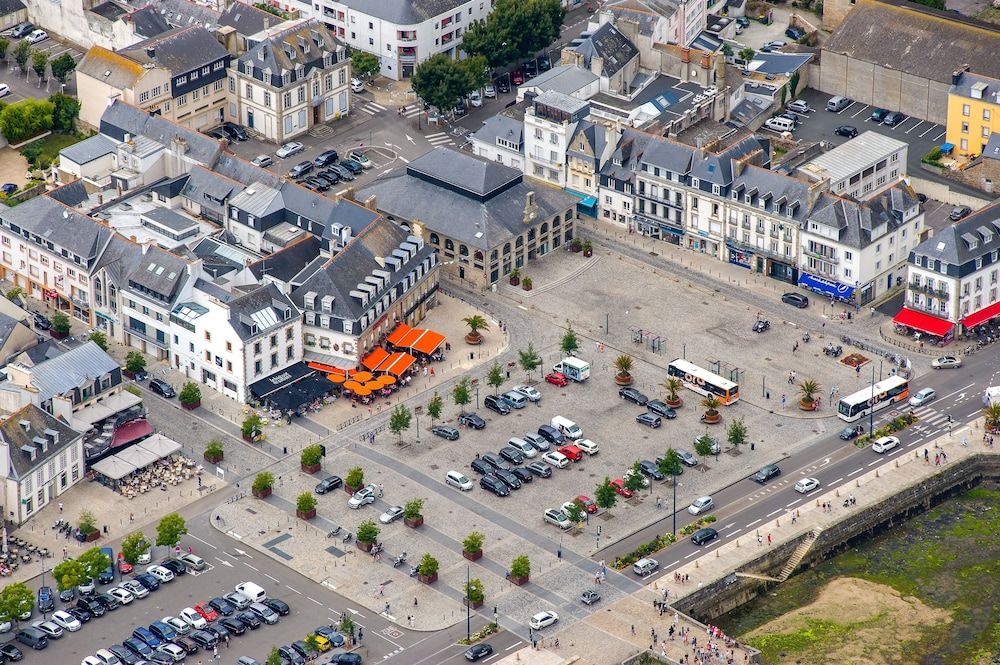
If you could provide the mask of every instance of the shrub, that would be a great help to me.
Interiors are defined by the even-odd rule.
[[[241,432],[244,438],[251,438],[262,433],[263,421],[259,415],[252,413],[244,420],[241,426]]]
[[[511,576],[521,578],[530,576],[530,561],[527,555],[519,555],[512,560],[510,571]]]
[[[322,448],[318,443],[304,448],[301,452],[300,462],[302,466],[311,467],[320,464],[322,459],[323,453]]]
[[[183,404],[191,404],[200,402],[202,395],[199,387],[196,383],[188,381],[184,385],[179,394],[179,401]]]
[[[252,485],[252,490],[256,492],[264,491],[273,487],[274,477],[272,473],[265,471],[257,474]]]
[[[422,516],[421,512],[423,504],[423,499],[414,499],[407,502],[404,506],[404,518],[409,519],[414,519],[421,518]]]
[[[474,553],[481,551],[486,536],[481,532],[477,531],[473,531],[463,540],[463,549],[465,552]]]
[[[80,514],[78,527],[83,534],[89,534],[97,531],[96,522],[96,518],[93,513],[88,510],[83,510]]]
[[[134,374],[135,373],[145,370],[146,366],[146,361],[144,356],[137,351],[129,351],[126,357],[126,370]]]
[[[424,554],[418,567],[419,574],[426,576],[432,576],[437,574],[439,569],[439,562],[433,556],[429,554]]]
[[[62,312],[56,312],[53,316],[51,322],[51,329],[60,334],[68,334],[70,331],[70,321],[67,315]]]
[[[371,544],[376,543],[380,531],[373,520],[367,520],[359,524],[356,537],[359,542]]]
[[[206,457],[215,459],[220,458],[224,455],[224,451],[222,443],[219,439],[212,439],[207,445],[204,453]]]
[[[465,594],[467,599],[473,602],[480,602],[484,600],[484,588],[480,579],[476,578],[472,578],[466,585],[465,590]]]
[[[311,492],[303,492],[297,497],[296,504],[296,510],[300,513],[308,513],[316,508],[316,500]]]
[[[349,487],[358,488],[362,487],[364,482],[364,473],[361,467],[354,467],[348,471],[345,480],[345,482]]]

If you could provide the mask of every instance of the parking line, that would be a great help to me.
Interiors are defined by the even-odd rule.
[[[270,575],[265,573],[265,576],[277,583],[280,583],[280,581],[276,578]]]
[[[193,538],[204,544],[209,546],[213,549],[218,549],[216,546],[203,540],[192,534],[186,534],[188,535],[192,538]]]
[[[313,602],[318,605],[323,606],[323,604],[315,599],[311,597],[306,596],[307,599]]]
[[[935,142],[939,140],[946,135],[946,131],[942,131],[942,132],[931,140],[935,141]]]
[[[853,101],[852,100],[851,104],[837,112],[838,116],[840,114],[845,114],[859,102]]]
[[[919,135],[921,138],[931,131],[932,131],[938,126],[934,124],[931,124],[924,132]]]
[[[861,109],[850,117],[855,118],[862,113],[869,107],[868,105],[864,105]]]
[[[921,125],[924,124],[925,121],[922,120],[916,124],[904,133],[910,134],[909,133],[914,130]]]

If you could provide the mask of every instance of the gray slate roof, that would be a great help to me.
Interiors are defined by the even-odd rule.
[[[903,212],[919,203],[915,193],[907,184],[899,183],[885,192],[862,202],[825,193],[818,199],[813,211],[808,216],[808,220],[818,222],[838,230],[840,243],[862,249],[883,237],[873,238],[873,231],[883,224],[890,233],[903,223]],[[1000,231],[993,229],[994,234],[1000,236]],[[1000,246],[1000,239],[992,247]],[[937,233],[932,240],[940,238]]]
[[[587,69],[571,64],[555,66],[548,71],[542,73],[526,82],[522,87],[535,88],[542,90],[551,90],[567,94],[572,94],[599,79],[597,75]]]
[[[0,16],[6,16],[15,12],[26,9],[25,4],[20,0],[0,0]]]
[[[401,25],[414,25],[444,14],[454,13],[456,9],[465,4],[465,0],[343,0],[343,4],[347,5],[351,10],[362,13]]]
[[[813,55],[809,53],[798,53],[794,54],[778,53],[771,53],[757,52],[753,58],[753,62],[758,64],[753,69],[754,72],[779,75],[790,74],[805,66],[809,61],[813,59]]]
[[[671,18],[680,7],[680,3],[674,0],[622,0],[606,5],[606,10],[612,12],[618,20],[622,18],[637,22],[639,26],[639,33],[648,36],[652,36],[656,23],[661,20]]]
[[[101,257],[97,267],[105,269],[121,290],[143,293],[147,297],[140,289],[147,289],[166,297],[166,303],[172,303],[177,297],[186,278],[188,265],[185,260],[154,245],[140,245],[116,234]]]
[[[691,172],[691,177],[725,186],[731,183],[733,179],[732,159],[739,159],[763,150],[759,140],[748,132],[744,137],[721,151],[712,153],[706,152],[702,158],[695,157],[692,163]]]
[[[198,25],[174,29],[139,42],[122,51],[122,54],[142,64],[152,63],[160,65],[175,75],[198,69],[223,59],[228,55],[228,51],[204,28]],[[154,56],[150,57],[147,49],[153,49]]]
[[[79,438],[80,434],[73,430],[63,422],[50,415],[33,404],[29,404],[9,415],[4,422],[0,423],[0,439],[7,443],[12,469],[11,476],[19,480],[23,479],[52,460],[56,459],[61,452],[65,450]],[[46,438],[47,434],[54,435],[57,439],[57,443],[49,444],[43,453],[35,439]],[[34,462],[22,448],[31,447],[37,451]],[[21,422],[29,424],[26,431]]]
[[[139,8],[149,6],[154,7],[172,27],[186,27],[191,25],[198,24],[213,32],[218,28],[219,20],[219,12],[207,5],[203,5],[187,0],[156,0],[155,4],[147,0],[117,0],[130,6]]]
[[[784,175],[774,171],[751,164],[747,164],[739,175],[735,177],[732,183],[733,191],[738,193],[741,198],[748,192],[755,192],[755,197],[767,197],[766,210],[776,211],[779,201],[787,204],[795,202],[799,204],[795,207],[791,218],[798,222],[802,222],[810,212],[807,208],[807,204],[809,196],[809,183],[799,179]]]
[[[250,36],[262,31],[267,27],[271,28],[279,25],[284,22],[282,18],[257,8],[247,3],[235,1],[219,17],[220,25],[232,27],[242,36]]]
[[[133,12],[130,14],[129,19],[132,23],[134,32],[138,35],[147,38],[159,35],[170,30],[172,28],[163,15],[158,12],[155,7],[151,5]]]
[[[639,163],[644,160],[644,154],[651,141],[657,138],[657,136],[629,128],[625,128],[610,159],[606,162],[601,171],[601,175],[618,181],[634,183]]]
[[[55,396],[64,394],[118,368],[119,364],[91,340],[84,344],[68,351],[57,357],[38,364],[31,371],[33,385],[39,390],[39,401],[44,402]]]
[[[271,330],[299,318],[300,312],[293,302],[273,284],[268,284],[258,288],[246,295],[234,298],[228,301],[230,325],[244,341],[266,334]],[[253,325],[257,325],[254,333]]]
[[[69,207],[76,207],[88,200],[89,196],[83,181],[79,179],[71,182],[47,193],[48,196]]]
[[[59,154],[75,163],[83,165],[107,155],[116,153],[118,143],[101,134],[96,135],[62,149]]]
[[[987,206],[974,212],[959,222],[951,224],[941,229],[936,229],[933,236],[921,243],[912,251],[911,255],[925,256],[945,262],[951,265],[962,265],[995,251],[1000,251],[1000,199]],[[978,240],[977,249],[971,249],[962,237],[970,234]],[[992,241],[985,244],[979,228],[992,232]]]
[[[685,174],[689,172],[695,151],[692,147],[663,137],[653,137],[646,144],[641,157],[641,161],[667,170],[674,173]]]
[[[481,159],[443,147],[439,147],[425,153],[407,165],[407,174],[432,180],[455,189],[463,190],[475,196],[486,197],[515,183],[520,181],[523,176],[522,172],[495,162]]]
[[[0,218],[16,225],[59,247],[67,249],[87,261],[95,260],[114,234],[108,227],[48,196],[38,196],[12,208],[0,209]]]
[[[250,265],[251,272],[258,280],[262,280],[266,275],[282,282],[288,282],[302,271],[305,267],[319,256],[323,245],[320,240],[311,234],[307,234],[288,246],[261,259]]]
[[[992,133],[983,151],[982,155],[984,159],[1000,159],[1000,133]]]
[[[322,61],[324,54],[337,51],[339,44],[324,24],[316,20],[309,20],[271,33],[268,39],[255,45],[239,58],[240,65],[249,64],[255,68],[267,70],[275,74],[294,71],[298,65],[307,66],[303,75],[310,76],[309,62]],[[281,79],[271,78],[271,87],[282,88]],[[291,82],[287,85],[301,85],[299,81]]]
[[[520,153],[524,154],[524,136],[523,121],[511,117],[503,113],[500,113],[490,117],[484,122],[482,127],[472,134],[472,138],[490,145],[495,145],[498,138],[520,145]]]
[[[145,137],[169,148],[174,137],[186,140],[187,148],[185,156],[203,165],[210,166],[215,163],[221,151],[220,143],[211,137],[181,126],[160,116],[152,116],[143,110],[116,99],[105,111],[101,118],[100,132],[120,141],[124,141],[125,134]]]
[[[588,68],[591,66],[591,61],[594,56],[603,58],[602,76],[610,77],[621,70],[625,65],[639,54],[638,50],[628,37],[617,29],[611,22],[603,25],[591,35],[584,37],[582,42],[574,49],[583,55]]]

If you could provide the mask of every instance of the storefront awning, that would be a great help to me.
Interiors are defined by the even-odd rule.
[[[398,377],[402,375],[416,360],[412,355],[401,352],[397,352],[392,355],[378,367],[378,371],[390,373]]]
[[[255,396],[259,398],[264,398],[279,390],[296,382],[314,372],[305,362],[298,362],[264,379],[257,381],[249,386],[250,392]]]
[[[271,396],[270,400],[274,406],[282,410],[294,411],[305,405],[326,395],[335,389],[335,385],[323,376],[311,376],[300,381]]]
[[[965,317],[962,321],[963,326],[967,329],[977,326],[995,317],[1000,316],[1000,302],[996,302],[984,308]]]
[[[388,342],[394,346],[400,346],[400,341],[411,331],[411,327],[404,323],[399,323],[393,331],[386,338]]]
[[[156,462],[160,457],[155,453],[144,448],[140,445],[135,445],[115,453],[114,456],[138,469],[142,469]]]
[[[153,432],[153,428],[146,419],[137,419],[119,427],[114,431],[111,448],[119,448],[150,436]]]
[[[315,361],[308,362],[308,367],[312,369],[316,370],[325,374],[336,374],[345,377],[353,376],[358,370],[354,367],[352,362],[350,367],[346,365],[351,362],[345,359],[339,359],[329,356],[324,357],[342,362],[343,366],[331,364],[327,362]],[[312,354],[315,356],[320,354]]]
[[[936,336],[943,337],[953,328],[954,324],[949,321],[921,312],[904,307],[893,319],[895,323],[905,326]]]
[[[803,272],[799,274],[798,281],[798,285],[827,297],[831,297],[846,301],[850,299],[855,287],[846,285],[836,281],[826,279]]]
[[[438,349],[445,342],[445,336],[431,330],[423,330],[421,336],[409,346],[414,350],[429,355]]]
[[[157,456],[157,459],[161,459],[180,451],[182,447],[179,443],[160,434],[154,434],[137,445]]]
[[[376,347],[372,352],[362,359],[361,364],[368,369],[373,371],[390,356],[389,352],[380,347]]]

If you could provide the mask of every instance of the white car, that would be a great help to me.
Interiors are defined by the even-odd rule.
[[[802,494],[806,494],[818,488],[820,485],[819,481],[814,478],[808,477],[797,481],[794,487],[795,491]]]
[[[562,510],[554,509],[549,509],[544,512],[543,519],[547,522],[563,529],[569,529],[573,524]]]
[[[891,436],[886,436],[878,439],[872,444],[872,450],[877,453],[884,453],[900,445],[900,441],[897,437]]]
[[[779,133],[783,133],[787,131],[790,133],[790,131],[787,126],[785,126],[783,122],[779,122],[779,119],[775,118],[770,118],[763,123],[765,127]]]
[[[137,564],[141,565],[145,565],[151,563],[151,547],[139,555],[137,559]]]
[[[303,144],[293,141],[283,145],[276,151],[275,155],[282,159],[292,156],[304,150]]]
[[[67,612],[62,610],[58,610],[52,614],[52,621],[65,630],[71,632],[79,631],[82,626],[79,620]]]
[[[5,621],[0,624],[0,634],[11,632],[13,625],[11,621]]]
[[[530,627],[534,630],[538,630],[552,625],[558,621],[558,614],[552,611],[543,611],[532,616],[529,622]]]
[[[362,80],[356,77],[352,77],[350,84],[352,91],[357,93],[364,91],[364,84]]]
[[[948,356],[943,356],[933,360],[931,364],[932,368],[936,369],[959,368],[962,366],[962,360],[960,357]]]
[[[460,472],[452,470],[447,473],[446,478],[447,484],[460,489],[464,491],[468,491],[472,490],[474,486],[471,480],[466,476]]]
[[[106,592],[119,601],[123,606],[131,603],[135,600],[135,596],[128,590],[122,587],[113,587]]]
[[[43,30],[38,29],[32,32],[25,38],[28,43],[35,44],[48,39],[48,34]]]
[[[154,565],[147,567],[146,572],[154,577],[162,583],[171,582],[175,577],[174,573],[170,570],[160,565]]]
[[[180,618],[184,620],[191,628],[198,629],[202,629],[207,625],[207,621],[197,611],[190,607],[188,607],[181,610],[180,614]]]
[[[909,401],[910,406],[921,406],[931,401],[936,398],[936,391],[930,388],[922,389],[911,397]]]
[[[185,635],[192,630],[192,625],[183,619],[172,616],[166,616],[161,620],[175,630],[179,635]]]
[[[711,496],[702,496],[692,502],[688,508],[688,512],[693,515],[698,515],[710,511],[714,509],[714,502]]]
[[[150,591],[138,582],[133,580],[122,582],[121,587],[133,594],[137,599],[141,599],[147,597]]]
[[[50,620],[48,621],[37,621],[32,624],[32,626],[46,634],[46,636],[52,639],[58,639],[62,637],[64,633],[62,628],[57,624]]]
[[[538,402],[541,398],[541,393],[533,387],[525,385],[517,385],[512,388],[512,391],[520,394],[532,402]]]
[[[163,644],[156,649],[158,652],[163,653],[172,658],[175,663],[181,662],[187,657],[187,652],[178,645],[168,642]]]
[[[1,98],[10,94],[10,89],[8,85],[4,83],[0,83],[0,98]]]
[[[106,649],[101,649],[96,652],[95,657],[100,665],[119,665],[121,661],[118,656]]]
[[[473,107],[481,107],[483,103],[483,98],[481,93],[478,89],[470,94],[470,102]]]
[[[541,460],[552,466],[558,468],[566,468],[569,464],[569,459],[563,454],[556,451],[550,451],[545,453],[541,456]]]
[[[402,506],[389,506],[379,517],[379,522],[383,524],[389,524],[403,517],[404,510]]]
[[[496,87],[491,83],[486,85],[484,88],[484,97],[489,98],[495,98],[497,95]]]
[[[374,485],[368,485],[354,493],[348,502],[348,507],[352,509],[358,509],[363,506],[369,504],[374,503],[375,498]]]
[[[254,165],[263,168],[273,165],[273,159],[268,155],[262,154],[257,156],[250,161]]]
[[[584,452],[590,455],[595,455],[599,452],[599,448],[598,444],[588,439],[580,439],[574,444]]]
[[[81,661],[81,665],[106,665],[103,661],[95,656],[87,656]]]

